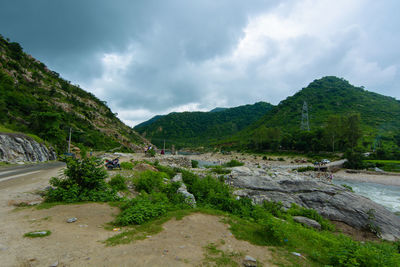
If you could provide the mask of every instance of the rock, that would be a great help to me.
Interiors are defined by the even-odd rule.
[[[33,232],[30,234],[35,235],[45,235],[49,233],[46,231],[36,231],[38,232]]]
[[[182,175],[180,172],[173,177],[171,181],[174,182],[182,182],[181,186],[178,188],[177,192],[181,194],[185,197],[185,202],[191,206],[192,207],[196,207],[196,201],[194,195],[188,192],[187,189],[186,185],[183,183],[182,179]]]
[[[77,218],[76,217],[72,217],[72,218],[67,219],[67,223],[72,223],[77,221]]]
[[[57,267],[59,263],[57,260],[56,262],[55,262],[48,267]]]
[[[246,255],[243,261],[243,265],[247,267],[257,267],[257,260],[252,257],[248,255]]]
[[[295,216],[294,215],[293,220],[302,224],[318,230],[321,230],[321,225],[316,221],[312,219],[306,218],[308,217],[299,216]]]
[[[373,169],[377,172],[385,172],[383,170],[377,167],[376,167]]]
[[[4,251],[8,249],[8,247],[2,244],[0,244],[0,251]]]
[[[247,167],[242,166],[233,168],[232,169],[230,181],[234,187],[239,188],[234,194],[243,197],[249,197],[255,204],[261,204],[265,201],[281,202],[284,208],[289,208],[293,202],[300,206],[316,210],[322,216],[330,220],[343,222],[353,227],[361,230],[365,229],[371,224],[379,228],[383,239],[393,241],[400,239],[400,218],[382,206],[364,197],[327,182],[315,179],[311,177],[299,173],[289,172],[282,168],[254,170]],[[370,216],[371,212],[374,216]]]
[[[303,256],[301,254],[296,252],[295,252],[290,253],[296,256],[301,257]]]
[[[22,134],[8,133],[0,133],[0,162],[24,163],[25,162],[42,162],[51,160],[55,160],[57,157],[55,152],[52,148],[48,148],[43,144],[39,143],[30,137]]]

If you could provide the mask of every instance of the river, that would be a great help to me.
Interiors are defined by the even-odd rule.
[[[368,182],[363,182],[350,180],[346,180],[334,179],[333,182],[334,184],[339,185],[345,184],[352,187],[355,193],[367,197],[377,203],[381,204],[389,210],[393,212],[400,213],[400,186],[391,186]]]

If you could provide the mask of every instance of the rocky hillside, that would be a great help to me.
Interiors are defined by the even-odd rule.
[[[175,112],[169,114],[165,116],[157,116],[148,121],[138,125],[134,129],[150,140],[152,143],[160,145],[166,140],[167,146],[174,145],[191,147],[192,146],[203,146],[232,135],[243,129],[256,121],[269,111],[274,106],[264,102],[259,102],[252,105],[246,105],[233,108],[217,108],[209,112],[183,112],[179,113]]]
[[[42,162],[51,160],[55,160],[57,156],[54,150],[47,148],[43,143],[39,143],[31,137],[22,134],[0,133],[0,162],[9,162],[13,163],[20,162]]]
[[[59,151],[65,151],[70,128],[72,129],[72,143],[78,146],[101,150],[107,150],[119,147],[123,150],[130,151],[138,149],[143,144],[147,142],[129,127],[122,123],[104,102],[79,87],[61,78],[59,74],[48,69],[45,65],[24,52],[20,44],[8,41],[0,36],[0,113],[0,126],[19,132],[34,134],[53,145]]]

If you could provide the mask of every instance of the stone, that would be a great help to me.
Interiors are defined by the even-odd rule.
[[[321,225],[316,221],[312,219],[306,218],[308,217],[299,216],[295,216],[294,215],[293,220],[302,224],[318,230],[321,230]]]
[[[77,218],[76,217],[72,217],[72,218],[67,219],[67,223],[72,223],[77,221]]]
[[[4,251],[8,249],[8,247],[0,243],[0,251]]]
[[[257,267],[257,260],[252,257],[248,255],[246,255],[243,261],[243,265],[247,267]]]
[[[57,267],[59,263],[57,260],[56,262],[55,262],[48,267]]]

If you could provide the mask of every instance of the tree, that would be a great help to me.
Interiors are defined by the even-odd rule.
[[[341,121],[340,116],[335,115],[331,115],[328,119],[326,128],[325,129],[325,135],[329,141],[332,148],[332,152],[335,152],[335,148],[336,140],[340,137],[341,133]]]
[[[360,126],[360,115],[358,114],[352,114],[344,118],[344,139],[346,140],[347,144],[352,151],[353,151],[362,135],[362,132]]]

